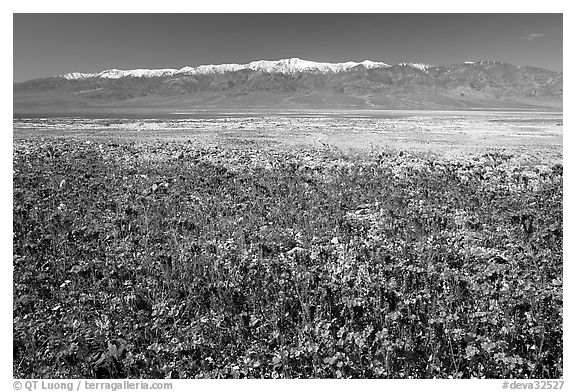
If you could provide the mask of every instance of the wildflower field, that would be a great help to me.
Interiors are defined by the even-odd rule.
[[[181,141],[105,142],[54,138],[14,140],[13,209],[13,373],[16,378],[555,378],[563,377],[562,285],[563,182],[562,164],[537,165],[520,162],[514,154],[492,151],[457,160],[404,151],[381,150],[362,154],[347,153],[331,148],[300,148],[200,147]]]

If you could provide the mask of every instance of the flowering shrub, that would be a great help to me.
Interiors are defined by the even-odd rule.
[[[198,148],[185,143],[99,144],[76,141],[16,141],[14,147],[13,219],[14,223],[14,378],[126,377],[135,378],[313,377],[320,378],[553,378],[562,377],[562,166],[518,166],[506,154],[492,154],[465,161],[445,161],[421,155],[375,154],[357,158],[331,150],[277,150]]]

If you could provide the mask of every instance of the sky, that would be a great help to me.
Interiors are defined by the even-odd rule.
[[[519,65],[531,65],[562,72],[562,38],[563,14],[278,14],[13,14],[13,81],[17,82],[71,72],[96,72],[112,68],[124,69],[147,68],[178,68],[205,64],[244,63],[261,59],[272,60],[296,57],[308,60],[324,62],[362,61],[366,59],[394,64],[401,62],[417,62],[439,65],[481,60],[497,60]]]

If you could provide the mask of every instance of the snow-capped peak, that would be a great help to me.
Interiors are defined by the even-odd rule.
[[[367,68],[368,69],[377,68],[381,68],[390,67],[390,65],[382,62],[376,62],[369,60],[365,60],[360,63],[354,66],[361,65]]]
[[[236,64],[202,65],[194,67],[186,66],[179,69],[143,69],[125,70],[111,69],[95,73],[82,73],[76,72],[58,75],[58,77],[71,80],[89,78],[99,78],[116,79],[124,77],[145,77],[149,78],[162,76],[185,75],[221,74],[228,72],[235,72],[243,70],[259,71],[269,73],[295,74],[303,72],[334,73],[346,71],[356,67],[363,67],[367,69],[382,68],[387,68],[391,66],[387,63],[368,60],[357,62],[351,61],[340,63],[316,62],[297,58],[289,58],[291,59],[269,60],[264,60],[254,61],[247,64]],[[424,64],[402,63],[399,65],[406,65],[424,71],[431,66]]]
[[[350,62],[339,63],[317,62],[299,59],[300,58],[293,58],[274,61],[263,60],[251,62],[247,66],[248,69],[262,71],[272,73],[287,73],[289,74],[306,71],[315,71],[323,73],[334,72],[342,72],[358,66],[363,66],[367,68],[384,67],[389,67],[389,65],[384,63],[378,63],[367,60],[361,63],[349,61]]]

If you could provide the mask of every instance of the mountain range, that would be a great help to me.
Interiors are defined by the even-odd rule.
[[[460,64],[436,65],[408,63],[390,64],[368,60],[360,62],[324,63],[292,58],[274,61],[262,60],[244,64],[205,65],[175,69],[143,69],[125,70],[111,69],[96,73],[74,72],[13,84],[14,112],[59,112],[66,111],[149,110],[244,109],[438,109],[445,110],[512,109],[562,110],[563,73],[535,67],[514,65],[497,61],[467,61]]]

